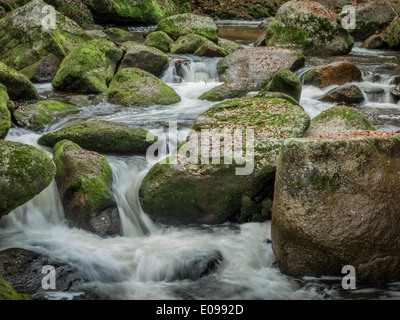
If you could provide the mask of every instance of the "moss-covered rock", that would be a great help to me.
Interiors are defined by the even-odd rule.
[[[305,65],[305,57],[301,54],[297,52],[284,49],[280,49],[269,47],[261,47],[257,48],[249,48],[233,52],[226,57],[220,60],[217,66],[220,82],[229,82],[233,81],[234,83],[229,84],[228,88],[224,88],[224,91],[229,88],[233,89],[233,94],[240,92],[260,91],[268,84],[272,76],[279,70],[289,70],[293,72],[301,68]]]
[[[213,57],[225,57],[231,53],[229,50],[225,49],[222,47],[209,40],[208,41],[202,44],[194,53],[194,55],[200,56]]]
[[[37,90],[32,83],[27,77],[13,69],[4,64],[5,63],[0,62],[0,83],[4,85],[7,89],[8,94],[10,99],[14,101],[29,100],[34,100],[40,98]]]
[[[244,49],[245,48],[241,45],[233,41],[225,39],[219,38],[218,42],[218,46],[230,52],[231,53],[240,50]]]
[[[95,120],[91,121],[82,121],[76,122],[54,132],[45,134],[37,141],[41,145],[53,148],[59,142],[63,140],[69,140],[77,144],[81,147],[85,149],[101,153],[122,154],[145,154],[150,144],[146,139],[148,133],[145,129],[131,128],[125,125],[103,120]]]
[[[76,113],[80,110],[77,107],[72,105],[63,103],[58,101],[49,100],[47,101],[41,101],[34,104],[28,105],[19,105],[14,112],[14,118],[18,126],[26,128],[35,131],[43,131],[45,128],[56,120],[66,116],[72,113]]]
[[[108,37],[111,41],[118,42],[123,42],[130,41],[133,37],[133,33],[129,31],[119,28],[115,27],[111,27],[104,30],[104,32]]]
[[[141,106],[145,107],[155,105],[170,105],[181,101],[180,97],[173,89],[163,82],[157,77],[145,71],[135,68],[127,68],[119,71],[115,76],[109,86],[109,101],[112,103],[125,106]]]
[[[343,85],[352,82],[356,82],[362,80],[362,75],[361,71],[355,64],[348,61],[343,60],[331,63],[314,68],[307,72],[304,78],[304,85],[312,85],[317,87],[322,88],[328,87],[332,85]]]
[[[31,300],[33,299],[27,294],[21,293],[19,293],[14,290],[8,282],[1,278],[0,279],[0,300],[7,301],[8,301]]]
[[[218,43],[218,28],[213,19],[209,17],[197,15],[189,13],[185,13],[169,17],[162,20],[157,24],[155,31],[162,31],[169,35],[174,41],[183,36],[190,34],[197,34],[205,37],[214,42]]]
[[[269,83],[263,90],[271,92],[277,92],[284,93],[292,97],[297,101],[301,101],[300,100],[302,93],[302,84],[298,76],[289,70],[280,70],[273,75]]]
[[[188,34],[178,38],[175,42],[171,44],[170,51],[171,53],[178,54],[192,54],[205,43],[209,40],[205,37],[197,34]]]
[[[51,85],[56,89],[63,91],[81,93],[91,93],[96,94],[103,93],[107,93],[108,89],[108,85],[111,81],[117,68],[117,65],[123,55],[123,51],[112,42],[104,39],[95,39],[81,45],[71,52],[63,61]]]
[[[11,119],[11,115],[10,111],[8,107],[9,101],[9,99],[6,88],[2,85],[0,85],[0,139],[4,139],[7,136],[12,124]]]
[[[207,91],[200,96],[200,99],[205,100],[216,102],[221,101],[228,99],[238,98],[243,97],[248,94],[248,89],[244,86],[240,86],[237,81],[230,80],[224,83]]]
[[[396,241],[400,225],[398,195],[400,191],[399,177],[400,165],[400,135],[375,131],[358,131],[351,134],[336,134],[304,139],[287,139],[278,159],[274,200],[272,211],[272,244],[281,272],[290,276],[301,277],[340,276],[344,265],[354,266],[358,283],[363,281],[386,283],[400,280],[400,244]]]
[[[168,55],[156,48],[136,43],[131,42],[127,42],[122,45],[126,48],[126,52],[120,65],[119,70],[126,68],[137,68],[148,72],[158,77],[162,75],[163,71],[169,66],[169,59]]]
[[[359,130],[364,130],[375,131],[376,129],[374,125],[368,118],[363,115],[356,109],[348,106],[343,105],[339,105],[328,109],[319,114],[318,116],[312,119],[310,127],[304,136],[314,136],[331,134],[336,133],[342,133]]]
[[[68,140],[62,140],[54,146],[53,160],[56,165],[57,170],[56,177],[57,186],[60,193],[64,208],[66,218],[72,222],[74,226],[97,234],[101,236],[109,236],[120,235],[120,222],[116,203],[112,192],[113,176],[111,167],[105,157],[97,153],[83,149],[78,145]]]
[[[143,208],[153,219],[161,223],[176,225],[182,225],[202,223],[211,224],[224,223],[228,221],[235,222],[265,221],[269,212],[266,205],[272,198],[276,160],[285,137],[301,137],[309,126],[310,118],[298,104],[294,105],[284,99],[259,97],[239,98],[220,103],[198,116],[192,127],[194,131],[189,136],[187,142],[179,146],[173,155],[163,162],[158,163],[149,171],[140,188],[140,197]],[[210,137],[202,136],[206,132],[210,133]],[[250,138],[253,132],[255,141]],[[229,141],[235,144],[234,148]]]
[[[161,0],[144,0],[133,2],[130,0],[105,0],[101,1],[93,0],[84,0],[91,10],[95,18],[95,20],[102,24],[111,23],[155,24],[164,18],[177,13],[181,13],[191,11],[190,6],[182,5],[182,1],[175,0],[171,1]]]
[[[392,22],[388,28],[383,32],[383,36],[385,40],[389,47],[389,48],[398,49],[400,48],[400,18],[396,17]]]
[[[146,36],[146,38],[144,42],[145,45],[149,47],[154,47],[160,50],[165,53],[169,53],[171,45],[174,41],[164,32],[160,31],[154,31],[156,32],[152,32]]]
[[[0,217],[8,214],[13,210],[29,201],[48,187],[55,177],[55,166],[51,158],[42,150],[32,146],[19,143],[0,140],[0,194],[2,195],[0,199]]]
[[[280,7],[274,20],[268,28],[266,36],[266,45],[271,46],[278,45],[300,51],[306,55],[341,55],[349,53],[352,49],[354,44],[354,40],[350,35],[348,31],[342,27],[339,16],[318,3],[313,1],[306,1],[294,0],[286,3]]]
[[[11,12],[5,17],[0,25],[0,56],[2,61],[16,70],[21,70],[33,65],[39,61],[45,56],[51,53],[61,60],[74,48],[80,43],[86,41],[88,37],[82,28],[74,21],[57,12],[55,16],[56,20],[54,26],[47,24],[49,19],[50,12],[47,3],[41,0],[33,0],[25,5]]]

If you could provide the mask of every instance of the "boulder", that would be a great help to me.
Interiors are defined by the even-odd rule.
[[[57,171],[55,178],[64,208],[65,216],[71,222],[74,227],[80,228],[104,237],[121,235],[119,214],[112,190],[113,177],[111,168],[105,157],[97,153],[83,149],[76,144],[68,140],[63,140],[56,144],[54,148],[53,160],[56,165]]]
[[[270,81],[267,86],[262,90],[264,91],[273,92],[277,92],[286,94],[290,96],[299,102],[301,98],[302,92],[302,84],[298,76],[289,70],[278,70],[272,77]]]
[[[364,95],[362,91],[358,86],[354,85],[343,85],[345,86],[340,86],[331,90],[318,99],[323,102],[332,102],[342,104],[350,105],[355,104],[359,104],[365,100]]]
[[[0,83],[6,87],[10,99],[14,101],[31,100],[39,99],[39,95],[37,90],[30,80],[24,75],[11,68],[4,64],[5,63],[0,62]]]
[[[154,47],[160,50],[165,53],[169,53],[171,45],[174,41],[164,32],[160,31],[154,31],[156,32],[152,32],[146,36],[146,38],[143,44],[149,47]]]
[[[349,131],[360,130],[368,130],[372,131],[377,130],[373,124],[368,118],[363,115],[356,109],[348,106],[343,105],[339,105],[328,109],[324,111],[317,116],[311,120],[311,124],[305,135],[306,136],[313,136],[326,135],[336,133],[344,133]]]
[[[162,31],[165,33],[175,41],[179,38],[186,35],[191,34],[196,34],[204,37],[214,42],[218,43],[218,28],[214,20],[210,17],[192,14],[193,13],[184,13],[165,18],[159,22],[156,27],[155,31]]]
[[[112,42],[104,39],[95,39],[81,45],[71,52],[63,61],[55,77],[52,82],[52,85],[56,90],[78,93],[99,94],[108,92],[108,86],[112,79],[116,71],[118,63],[123,55],[123,51]]]
[[[44,130],[49,125],[55,121],[72,113],[76,113],[79,111],[77,107],[57,101],[49,100],[45,101],[41,101],[34,104],[26,105],[18,105],[16,109],[13,114],[15,121],[18,126],[23,127],[27,129],[40,132]]]
[[[20,143],[0,140],[0,177],[0,194],[2,195],[0,199],[0,217],[8,214],[13,210],[29,201],[48,187],[55,177],[55,164],[45,151],[38,148]]]
[[[385,30],[383,33],[383,36],[389,48],[395,49],[399,49],[400,47],[400,40],[399,36],[400,32],[400,18],[398,17],[397,16]]]
[[[350,265],[356,269],[356,282],[390,282],[400,280],[400,244],[397,240],[400,226],[398,195],[400,191],[399,177],[400,167],[400,135],[374,131],[354,131],[350,133],[335,134],[304,139],[288,139],[280,153],[277,166],[275,194],[272,210],[272,240],[278,266],[283,274],[296,277],[343,276],[341,273],[343,266]]]
[[[174,225],[207,224],[219,224],[229,222],[258,222],[265,221],[269,215],[274,179],[276,159],[285,137],[301,137],[309,126],[310,118],[298,104],[295,105],[282,98],[262,97],[252,96],[219,103],[197,117],[186,142],[178,147],[166,161],[161,161],[154,165],[143,180],[139,193],[143,210],[159,223]]]
[[[144,45],[136,43],[131,42],[127,42],[122,45],[127,49],[119,67],[119,70],[126,68],[137,68],[149,72],[155,76],[160,77],[165,69],[169,66],[169,57],[163,52],[156,48],[152,47],[148,47]]]
[[[66,1],[62,0],[45,0],[46,3],[53,6],[59,12],[74,21],[83,28],[87,27],[95,23],[95,21],[92,13],[88,6],[85,4],[85,0],[70,0]]]
[[[178,38],[175,42],[171,44],[170,51],[171,53],[176,54],[192,54],[198,49],[205,43],[210,40],[205,37],[200,35],[194,34],[188,34]]]
[[[354,40],[346,29],[343,28],[340,22],[340,17],[334,12],[325,8],[324,6],[316,2],[307,0],[305,1],[295,0],[287,2],[280,7],[274,20],[268,28],[265,41],[267,46],[272,46],[277,45],[299,51],[306,55],[343,55],[349,53],[352,49],[354,45]]]
[[[220,57],[224,57],[230,54],[231,52],[229,51],[209,40],[208,40],[197,49],[194,53],[194,55],[200,56],[204,56],[213,58]]]
[[[49,22],[52,15],[47,3],[41,0],[33,0],[25,5],[11,12],[5,17],[0,26],[0,53],[1,61],[18,71],[31,67],[38,62],[44,57],[51,53],[57,57],[60,61],[79,44],[89,40],[85,32],[76,22],[55,11],[55,22],[52,26]]]
[[[305,57],[299,53],[285,49],[280,49],[268,47],[259,47],[257,48],[250,48],[236,51],[224,58],[220,60],[217,66],[220,81],[223,82],[235,81],[235,90],[239,88],[242,90],[253,91],[258,91],[264,88],[274,74],[280,70],[289,70],[293,72],[305,66]]]
[[[317,87],[322,88],[328,87],[334,85],[343,85],[352,82],[359,82],[362,78],[362,74],[359,68],[354,64],[350,62],[344,60],[342,61],[336,61],[332,63],[314,68],[307,72],[304,78],[304,85],[312,85]]]
[[[79,121],[71,124],[57,131],[45,134],[38,139],[38,144],[52,148],[59,142],[63,140],[69,140],[77,144],[81,147],[85,149],[101,153],[122,154],[145,154],[150,144],[146,139],[148,133],[145,129],[131,128],[125,125],[109,121],[99,120],[94,120],[90,121]]]
[[[157,77],[145,71],[135,68],[128,68],[118,71],[109,86],[109,101],[114,104],[125,106],[137,106],[146,107],[154,105],[169,105],[177,103],[181,101],[181,97],[169,86],[163,82]]]

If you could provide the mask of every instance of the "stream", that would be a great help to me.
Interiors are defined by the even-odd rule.
[[[105,239],[67,225],[55,182],[34,199],[14,211],[0,221],[0,251],[10,248],[22,248],[39,253],[43,263],[66,266],[63,282],[54,290],[45,290],[39,286],[32,298],[39,300],[87,300],[91,299],[114,300],[324,300],[363,299],[400,299],[400,283],[391,283],[380,286],[359,285],[356,290],[345,291],[341,285],[342,278],[323,277],[319,278],[292,278],[281,274],[275,263],[275,259],[270,240],[270,222],[239,225],[231,224],[179,228],[160,225],[150,219],[139,205],[138,191],[142,180],[152,165],[142,156],[124,156],[106,155],[114,174],[114,189],[123,227],[121,236]],[[36,85],[42,99],[55,99],[76,104],[81,111],[49,126],[45,132],[54,131],[78,120],[99,119],[112,121],[156,132],[167,132],[170,123],[177,123],[179,132],[178,140],[183,141],[194,119],[201,113],[212,107],[215,103],[199,100],[201,94],[220,84],[216,70],[219,58],[203,58],[187,55],[171,56],[171,60],[181,58],[189,61],[182,78],[177,80],[172,67],[167,69],[161,79],[176,90],[182,98],[182,102],[169,106],[154,106],[147,108],[128,108],[109,104],[105,96],[66,95],[54,92],[50,83]],[[400,130],[400,106],[389,93],[395,86],[391,81],[400,67],[400,54],[396,52],[364,49],[357,43],[352,51],[347,57],[308,57],[306,67],[296,73],[301,77],[310,68],[343,58],[356,63],[363,73],[363,81],[356,84],[364,91],[366,100],[358,109],[364,114],[382,131],[393,132]],[[311,119],[334,104],[318,102],[317,98],[334,87],[320,89],[310,86],[304,86],[301,103]],[[22,142],[44,149],[52,158],[52,150],[38,145],[37,141],[41,135],[24,129],[13,127],[6,140]],[[206,276],[198,277],[196,267],[202,262],[201,258],[215,255],[218,251],[224,257],[218,269]],[[249,38],[249,29],[245,33],[241,30],[237,37],[237,41],[251,48],[253,39]],[[228,26],[231,40],[236,36],[232,32],[236,25]],[[182,276],[188,270],[188,266],[192,266],[189,277]]]

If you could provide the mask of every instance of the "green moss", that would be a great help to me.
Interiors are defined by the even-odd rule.
[[[312,176],[310,181],[313,186],[320,190],[328,189],[331,192],[336,192],[342,185],[342,180],[339,174],[337,173],[336,173],[331,176],[325,175],[319,175],[317,174]]]
[[[195,52],[198,49],[205,43],[209,40],[206,37],[195,34],[189,34],[184,36],[183,36],[178,39],[173,43],[172,43],[170,48],[170,52],[176,54],[182,54],[186,53],[190,54]]]
[[[115,46],[112,42],[102,39],[96,39],[90,41],[84,45],[79,46],[66,57],[61,64],[60,68],[52,82],[52,86],[56,89],[64,91],[84,93],[94,93],[92,94],[105,93],[108,91],[108,86],[114,75],[118,63],[122,57],[123,52]]]
[[[218,42],[218,29],[215,23],[212,18],[204,16],[197,15],[190,13],[185,13],[162,19],[158,24],[155,31],[162,31],[168,34],[175,42],[179,37],[191,34],[197,34],[203,36],[216,43]]]
[[[16,292],[11,286],[9,283],[4,280],[5,279],[0,278],[0,300],[7,301],[27,300],[32,300],[32,299],[28,294],[24,294]]]
[[[65,185],[66,191],[75,195],[73,201],[80,202],[84,198],[83,203],[75,203],[80,207],[88,214],[92,214],[97,213],[115,204],[115,201],[111,192],[113,176],[112,175],[112,170],[108,162],[104,156],[83,150],[79,145],[67,140],[63,140],[55,145],[53,158],[57,168],[56,179],[60,185]],[[70,154],[79,154],[80,156],[75,159]]]
[[[348,129],[356,128],[362,130],[371,130],[375,132],[376,128],[370,120],[360,113],[355,109],[351,107],[340,105],[333,107],[326,110],[313,119],[313,122],[317,122],[316,123],[324,121],[331,120],[338,118],[346,120]]]
[[[54,178],[55,174],[55,167],[53,162],[46,152],[38,148],[20,143],[0,141],[0,175],[2,178],[0,181],[0,193],[2,196],[0,199],[0,217],[7,214],[11,211],[30,200],[45,189],[51,182]]]
[[[50,100],[45,101],[41,101],[37,103],[32,105],[20,106],[18,108],[14,113],[14,117],[18,125],[34,131],[41,131],[45,129],[45,127],[55,121],[56,119],[64,117],[74,112],[78,112],[78,110],[75,106],[56,101]]]
[[[243,97],[247,95],[248,91],[237,86],[234,81],[228,81],[219,86],[216,87],[208,91],[201,95],[200,99],[205,100],[216,102],[218,101],[222,101],[226,99],[238,98]]]
[[[17,101],[22,100],[29,100],[38,99],[39,97],[37,90],[27,77],[16,71],[6,66],[4,63],[0,62],[0,83],[4,85],[7,89],[8,94],[11,100]]]
[[[389,46],[389,48],[399,48],[400,46],[400,36],[399,38],[400,32],[400,18],[395,18],[392,22],[389,27],[385,30],[385,39]]]
[[[173,40],[164,32],[160,31],[156,31],[149,34],[146,38],[144,44],[147,46],[154,47],[166,53],[170,53],[170,47],[173,42]]]
[[[292,97],[299,102],[301,97],[302,91],[302,85],[300,80],[298,76],[289,70],[280,70],[273,75],[269,83],[263,90],[273,92],[278,92],[286,94]]]
[[[8,107],[9,101],[9,99],[6,88],[2,85],[0,85],[0,139],[4,139],[7,135],[11,127],[11,115],[10,111]]]

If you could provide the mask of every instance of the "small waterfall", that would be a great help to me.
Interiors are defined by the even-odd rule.
[[[153,222],[151,220],[141,208],[138,196],[139,189],[142,181],[148,171],[148,164],[146,160],[138,157],[130,159],[126,161],[110,157],[109,161],[113,171],[114,179],[114,195],[116,199],[119,211],[123,236],[128,237],[139,237],[154,233],[157,229]]]
[[[214,82],[218,82],[217,64],[221,58],[201,58],[197,59],[192,57],[186,56],[180,56],[178,57],[173,57],[170,62],[169,66],[160,79],[166,83],[172,83],[193,82],[197,83],[200,82],[209,83]]]

